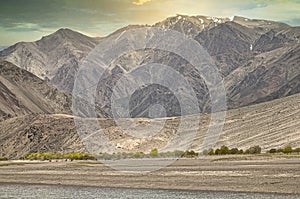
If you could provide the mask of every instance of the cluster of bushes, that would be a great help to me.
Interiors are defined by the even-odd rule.
[[[50,153],[35,153],[27,154],[24,158],[24,159],[29,160],[46,160],[61,159],[78,160],[94,160],[96,159],[93,155],[89,154],[81,153],[74,152],[76,153],[69,153],[65,154],[55,153],[48,152]]]
[[[191,158],[199,156],[197,155],[200,155],[192,150],[190,151],[186,150],[188,151],[183,152],[181,156],[182,157]]]
[[[122,152],[110,154],[106,153],[98,154],[96,157],[99,159],[121,159],[125,159],[148,158],[176,158],[181,157],[190,158],[197,157],[199,154],[192,150],[182,151],[178,150],[165,152],[159,152],[157,148],[153,149],[148,153],[138,152],[125,153],[127,152]]]
[[[59,159],[76,160],[88,160],[103,159],[107,160],[114,159],[127,159],[148,158],[152,158],[183,157],[193,157],[198,156],[198,153],[197,153],[193,151],[181,151],[177,150],[172,152],[165,152],[159,153],[157,148],[153,149],[148,153],[147,154],[142,152],[130,152],[128,153],[124,152],[120,152],[111,154],[107,153],[101,153],[96,155],[81,153],[69,153],[65,154],[48,152],[46,153],[31,153],[20,159],[31,160],[55,160]]]
[[[5,157],[0,157],[0,161],[7,161],[9,159]]]
[[[99,159],[103,159],[107,160],[112,159],[128,159],[147,158],[160,158],[179,157],[194,157],[198,154],[193,151],[185,151],[187,152],[177,150],[172,152],[158,152],[158,149],[154,148],[156,149],[152,149],[149,153],[137,152],[130,152],[128,153],[124,152],[112,153],[114,154],[104,153],[98,154],[96,157]]]
[[[79,160],[88,160],[103,159],[107,160],[112,159],[117,159],[136,158],[134,159],[141,158],[146,158],[167,157],[193,157],[197,155],[199,155],[193,151],[185,151],[187,152],[179,151],[167,152],[159,153],[157,148],[151,150],[148,154],[141,152],[132,152],[128,153],[124,152],[115,153],[111,154],[107,153],[103,153],[95,155],[82,153],[69,153],[65,154],[48,152],[46,153],[31,153],[20,159],[31,160],[55,160],[60,159]]]
[[[293,149],[291,146],[286,146],[288,147],[278,149],[274,149],[274,148],[269,150],[268,152],[271,153],[282,153],[287,154],[296,153],[300,153],[300,148]]]
[[[220,148],[214,149],[205,150],[202,152],[204,156],[205,155],[221,155],[238,154],[260,154],[261,152],[261,147],[257,146],[250,147],[250,148],[244,151],[244,150],[236,148],[231,148],[231,149],[226,146],[221,146]]]
[[[205,155],[218,155],[237,154],[260,154],[261,152],[261,147],[259,146],[254,146],[244,151],[244,150],[236,148],[232,148],[230,149],[226,146],[222,146],[222,147],[215,149],[204,150],[202,153]],[[286,154],[297,153],[299,154],[300,152],[300,148],[293,149],[292,147],[288,146],[287,147],[278,149],[271,149],[266,153],[282,153]]]
[[[193,150],[181,151],[178,150],[170,152],[163,152],[159,153],[157,148],[153,148],[148,154],[141,152],[132,152],[128,153],[124,152],[114,153],[113,154],[103,153],[96,155],[89,154],[83,153],[69,153],[65,154],[55,153],[47,152],[49,153],[34,153],[28,154],[22,159],[31,160],[53,160],[57,159],[76,160],[85,160],[108,159],[123,159],[130,158],[134,159],[139,158],[163,158],[178,157],[193,158],[198,156],[199,154]],[[248,149],[244,150],[236,148],[230,148],[226,146],[221,146],[220,148],[214,149],[205,150],[201,153],[204,155],[224,155],[233,154],[231,155],[238,154],[261,154],[261,146],[253,146]],[[292,147],[288,146],[287,147],[278,149],[271,149],[266,153],[282,153],[286,154],[295,153],[300,153],[300,148],[293,149]],[[9,160],[4,157],[0,157],[0,161],[4,161]]]

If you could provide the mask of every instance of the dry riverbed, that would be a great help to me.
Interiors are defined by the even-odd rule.
[[[25,184],[44,184],[86,186],[140,188],[174,189],[193,190],[241,191],[246,192],[262,192],[289,193],[300,194],[299,183],[300,185],[300,156],[275,155],[277,156],[262,155],[250,156],[243,155],[241,156],[213,156],[204,158],[190,159],[181,159],[166,167],[156,171],[146,173],[144,172],[139,173],[123,172],[114,170],[99,161],[75,161],[71,162],[59,161],[46,162],[38,161],[4,161],[0,162],[0,183],[8,184],[12,183]],[[151,162],[155,165],[155,159]]]

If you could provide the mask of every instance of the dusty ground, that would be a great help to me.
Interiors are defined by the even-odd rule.
[[[147,119],[143,118],[129,119],[120,119],[117,124],[113,119],[84,119],[75,127],[73,116],[58,114],[52,115],[30,115],[9,119],[0,123],[0,157],[6,157],[12,159],[18,159],[29,153],[36,152],[53,152],[66,153],[75,151],[80,152],[86,151],[85,146],[95,142],[97,143],[95,150],[88,150],[92,153],[96,154],[102,152],[123,152],[140,151],[148,153],[154,148],[158,148],[161,153],[163,147],[169,145],[168,151],[192,149],[199,152],[203,145],[203,139],[208,135],[218,138],[218,133],[206,134],[209,126],[212,130],[219,124],[210,124],[210,115],[200,115],[186,116],[183,122],[183,118],[177,118]],[[236,147],[244,150],[256,145],[261,146],[264,152],[273,148],[283,148],[289,145],[295,148],[300,147],[300,93],[292,96],[269,102],[228,111],[223,130],[214,148],[225,145],[231,148]],[[90,128],[88,134],[79,136],[78,130],[82,129],[86,126]],[[184,123],[183,132],[177,133],[178,125]],[[96,132],[102,132],[98,129],[102,129],[103,133],[94,133]],[[109,140],[103,139],[103,134]],[[83,137],[88,139],[83,143]],[[118,150],[119,145],[123,150]]]
[[[259,192],[295,193],[300,194],[299,184],[300,182],[300,156],[243,156],[216,156],[203,159],[185,159],[179,160],[167,167],[160,170],[148,173],[126,173],[113,170],[100,162],[94,161],[58,162],[35,162],[13,161],[0,162],[0,183],[17,183],[40,184],[55,184],[88,186],[111,187],[148,188],[176,189],[195,190],[212,190],[235,191]]]

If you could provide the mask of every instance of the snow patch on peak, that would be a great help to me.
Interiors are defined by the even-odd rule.
[[[231,22],[232,21],[234,20],[234,16],[230,16],[229,18]]]

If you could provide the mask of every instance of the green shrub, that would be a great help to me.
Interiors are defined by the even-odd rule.
[[[220,154],[224,155],[229,154],[230,154],[230,151],[228,147],[226,146],[221,146],[220,150]]]
[[[247,154],[260,154],[261,152],[261,147],[257,146],[252,146],[254,147],[251,147],[244,152]]]
[[[239,154],[239,149],[235,148],[233,148],[229,150],[229,153],[232,154]]]
[[[293,151],[292,147],[288,146],[283,149],[283,153],[288,154],[293,152]]]
[[[5,157],[0,157],[0,161],[7,161],[9,159]]]
[[[221,154],[220,149],[216,149],[215,151],[215,155],[220,155]]]
[[[209,149],[208,151],[208,155],[214,155],[215,154],[214,149]]]
[[[94,160],[95,158],[93,155],[89,154],[81,154],[76,152],[74,153],[69,153],[65,154],[55,153],[48,152],[44,153],[33,153],[25,155],[24,159],[31,160],[50,160],[48,161],[55,159],[62,159],[79,160]]]
[[[297,148],[293,150],[293,152],[298,153],[300,153],[300,148]]]
[[[283,153],[283,149],[282,148],[278,148],[280,149],[277,149],[277,153]]]
[[[273,148],[269,150],[269,153],[277,153],[277,150]]]
[[[144,153],[142,152],[137,152],[133,154],[133,157],[136,158],[140,158],[144,157]]]
[[[158,149],[155,148],[151,150],[150,155],[152,157],[157,157],[158,155]]]
[[[244,154],[244,152],[241,148],[238,152],[238,154]]]
[[[198,156],[199,154],[192,150],[188,151],[189,150],[185,151],[182,155],[182,157],[192,158]]]

